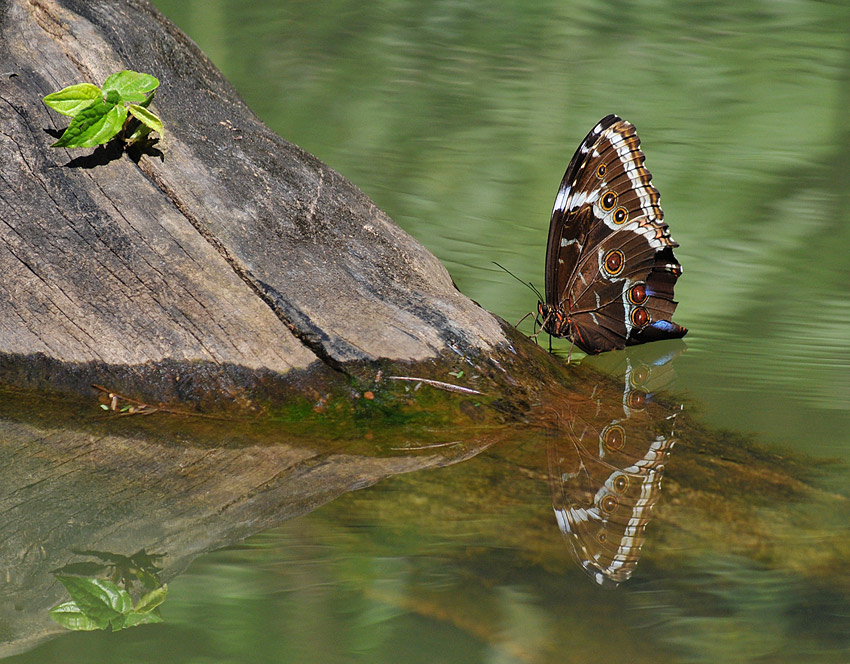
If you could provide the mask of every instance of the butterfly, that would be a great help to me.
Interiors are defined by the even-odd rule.
[[[583,351],[593,354],[657,340],[683,337],[688,331],[671,320],[677,304],[673,299],[674,285],[683,270],[672,252],[677,245],[668,232],[659,203],[659,192],[652,186],[651,175],[644,165],[645,158],[634,125],[615,115],[607,115],[587,134],[570,161],[556,197],[550,223],[545,266],[545,302],[537,303],[542,329],[554,337],[567,337]]]

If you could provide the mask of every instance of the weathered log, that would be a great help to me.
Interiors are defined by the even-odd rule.
[[[357,188],[325,164],[277,135],[261,122],[201,51],[145,0],[5,0],[0,9],[0,354],[27,362],[37,357],[88,372],[81,383],[110,373],[136,379],[165,362],[184,378],[203,366],[229,376],[231,385],[246,381],[245,370],[287,376],[293,369],[341,370],[351,363],[383,359],[421,362],[446,352],[481,353],[506,341],[499,321],[456,290],[446,269],[423,246],[399,228]],[[78,81],[99,84],[110,74],[125,68],[150,73],[162,82],[153,107],[165,122],[165,136],[152,151],[134,155],[115,145],[80,151],[50,148],[66,120],[41,104],[42,96]]]
[[[349,389],[352,375],[380,384],[380,368],[410,362],[426,377],[446,356],[486,385],[508,387],[509,361],[476,365],[507,339],[499,321],[457,291],[443,266],[342,176],[265,127],[193,43],[144,0],[0,0],[0,383],[44,389],[37,394],[3,386],[3,411],[0,415],[3,465],[0,591],[4,632],[0,653],[8,655],[57,630],[45,611],[65,595],[49,571],[73,558],[73,549],[101,549],[126,554],[143,547],[167,554],[165,579],[173,577],[197,553],[221,546],[390,475],[452,462],[490,443],[471,440],[445,450],[393,453],[391,459],[336,450],[282,429],[249,435],[250,423],[189,420],[186,431],[178,416],[122,417],[98,410],[91,383],[156,401],[230,402],[242,406],[292,404],[294,394],[323,427],[325,414],[383,407],[384,392],[407,402],[404,383],[383,382],[375,400],[346,398],[334,405],[331,395]],[[117,144],[80,152],[50,148],[66,121],[42,105],[42,96],[78,81],[98,83],[122,68],[154,74],[162,83],[153,107],[165,121],[166,136],[148,153],[126,152]],[[472,420],[481,416],[477,403],[461,399],[453,403]],[[523,412],[522,395],[489,412]],[[85,401],[65,403],[57,391],[87,394]]]

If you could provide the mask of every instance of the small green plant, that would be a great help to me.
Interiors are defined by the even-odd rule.
[[[124,134],[123,139],[131,143],[146,138],[151,131],[163,132],[162,120],[148,109],[160,80],[150,75],[128,70],[111,74],[104,82],[102,88],[89,83],[76,84],[45,96],[42,102],[56,111],[73,118],[69,126],[52,147],[80,148],[96,146],[107,142],[120,133]]]
[[[76,562],[52,571],[71,596],[70,600],[61,603],[50,610],[51,619],[69,629],[79,631],[105,630],[109,628],[114,631],[142,624],[163,622],[158,607],[167,599],[167,585],[160,584],[156,574],[161,570],[156,563],[161,556],[157,554],[148,554],[143,550],[129,557],[107,552],[91,551],[78,551],[79,554],[98,558],[101,562]],[[130,590],[137,583],[147,590],[134,605]],[[90,576],[104,572],[109,575],[109,579]]]

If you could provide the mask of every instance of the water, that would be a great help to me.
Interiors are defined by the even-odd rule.
[[[636,124],[685,273],[677,285],[677,320],[691,329],[661,388],[674,396],[653,405],[652,427],[666,426],[682,404],[691,422],[757,436],[762,486],[734,474],[758,455],[736,460],[733,446],[702,452],[694,430],[672,448],[660,498],[634,575],[615,590],[605,590],[575,564],[552,511],[552,494],[569,472],[551,473],[546,434],[531,432],[454,466],[393,477],[227,549],[202,556],[171,582],[164,623],[115,633],[66,634],[9,661],[103,661],[238,662],[299,661],[546,662],[550,661],[843,662],[850,660],[850,579],[838,555],[848,549],[850,431],[850,236],[848,139],[850,135],[850,7],[820,3],[417,3],[288,2],[219,0],[158,0],[157,5],[195,39],[268,124],[348,177],[442,260],[463,292],[505,319],[517,321],[537,304],[533,294],[492,265],[495,260],[542,287],[543,257],[552,202],[564,168],[579,140],[604,115],[613,111]],[[803,490],[785,478],[780,456],[838,459],[839,464],[816,472]],[[560,417],[600,433],[608,423],[575,402]],[[643,415],[621,411],[628,434],[649,429]],[[585,444],[574,426],[566,450]],[[614,410],[623,397],[608,385]]]

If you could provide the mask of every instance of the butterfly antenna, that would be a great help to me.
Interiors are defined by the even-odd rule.
[[[493,261],[492,263],[501,269],[521,283],[532,290],[541,302],[545,300],[537,288],[530,282],[524,281],[512,272],[497,262]]]

